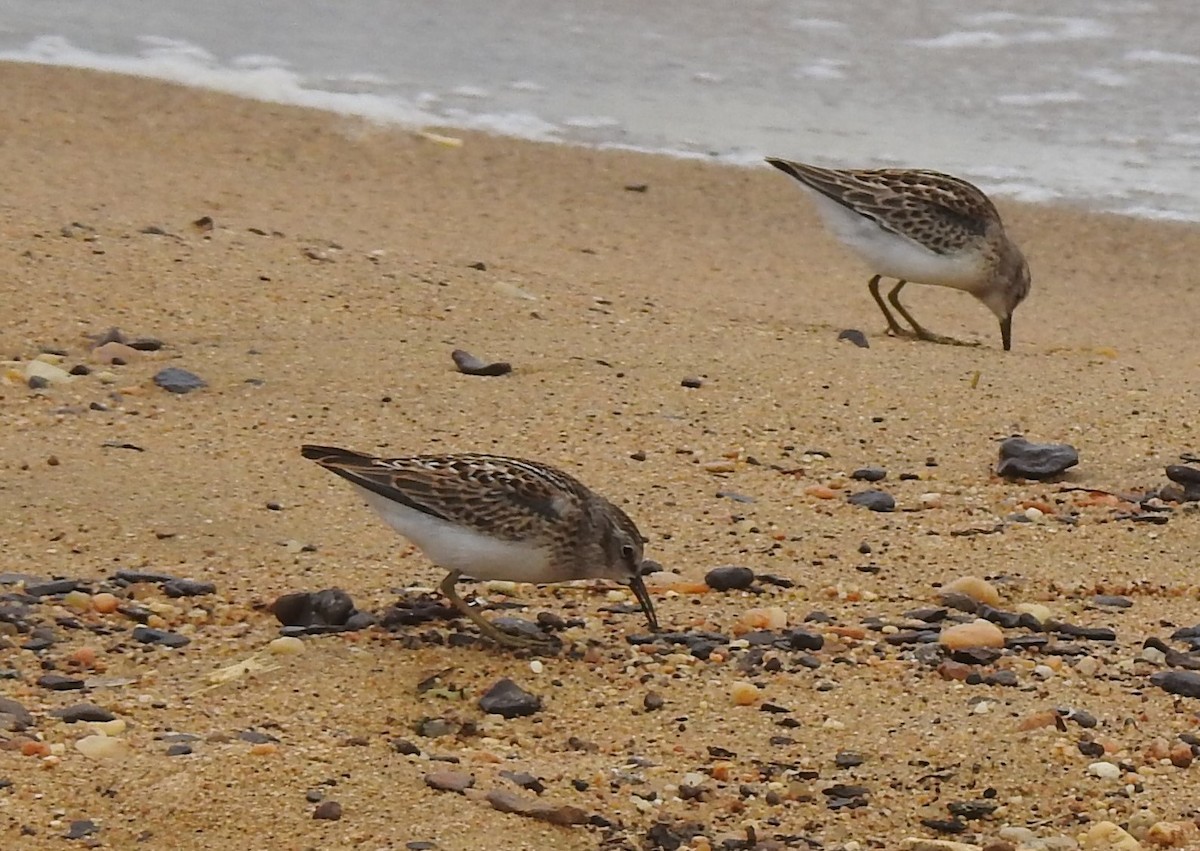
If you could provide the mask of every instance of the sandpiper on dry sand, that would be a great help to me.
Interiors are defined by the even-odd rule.
[[[893,334],[941,342],[961,342],[926,331],[900,302],[899,293],[908,282],[951,287],[969,292],[990,308],[999,320],[1004,350],[1011,349],[1012,313],[1030,291],[1030,273],[1024,256],[1006,234],[997,209],[982,191],[966,181],[935,171],[908,169],[829,169],[777,158],[767,158],[766,162],[797,179],[814,200],[825,223],[840,240],[866,261],[875,273],[868,285]],[[886,298],[913,330],[902,328],[878,291],[882,276],[898,280]]]
[[[659,629],[653,605],[641,577],[643,538],[633,521],[620,509],[571,476],[548,465],[515,458],[478,454],[420,455],[384,459],[334,447],[304,445],[301,454],[349,481],[388,524],[418,547],[436,565],[450,571],[439,587],[445,596],[487,636],[509,646],[522,646],[531,642],[500,631],[457,595],[454,585],[464,575],[477,580],[505,580],[540,584],[582,579],[607,579],[630,585],[653,631]]]

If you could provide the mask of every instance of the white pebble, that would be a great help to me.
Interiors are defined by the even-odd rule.
[[[1028,520],[1036,522],[1045,516],[1041,510],[1033,506],[1030,506],[1025,509],[1024,515]]]
[[[1100,761],[1089,764],[1087,768],[1087,774],[1101,779],[1114,780],[1119,778],[1121,774],[1120,768],[1113,763]]]
[[[537,659],[531,661],[529,666],[532,673],[541,675],[544,670],[544,665],[542,661]]]
[[[1141,659],[1156,665],[1161,665],[1165,663],[1166,659],[1166,653],[1157,648],[1148,646],[1143,648],[1140,655]]]
[[[1034,667],[1032,674],[1040,679],[1045,680],[1052,678],[1055,674],[1054,670],[1047,665],[1039,664]]]
[[[99,760],[123,757],[127,753],[128,748],[125,742],[119,739],[101,735],[91,735],[79,739],[75,744],[76,749],[85,756],[91,759]]]
[[[920,495],[919,500],[921,507],[927,509],[941,507],[943,500],[942,494],[937,492],[928,492]]]
[[[272,654],[285,656],[290,655],[297,655],[304,652],[305,648],[304,642],[296,636],[283,636],[273,640],[268,644],[268,649]]]

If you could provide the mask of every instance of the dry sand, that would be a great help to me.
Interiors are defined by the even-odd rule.
[[[1015,351],[1002,353],[991,313],[964,294],[912,286],[905,296],[930,328],[983,343],[970,349],[889,339],[865,286],[866,271],[822,230],[801,194],[780,173],[458,134],[460,147],[351,119],[97,73],[1,65],[0,358],[25,362],[46,348],[65,350],[64,368],[89,360],[89,336],[112,328],[166,342],[164,350],[36,392],[8,365],[0,392],[0,572],[76,578],[101,591],[116,569],[148,568],[216,583],[217,594],[171,601],[152,585],[126,589],[192,642],[180,650],[138,646],[123,615],[73,612],[51,598],[28,609],[58,641],[40,653],[21,649],[29,634],[0,636],[0,689],[35,715],[30,730],[0,733],[0,846],[61,849],[70,821],[93,820],[96,847],[204,849],[403,848],[622,848],[715,847],[753,831],[781,847],[898,848],[905,837],[936,835],[920,819],[950,819],[949,802],[985,801],[998,807],[955,839],[1000,848],[1006,826],[1065,841],[1108,819],[1140,832],[1153,821],[1191,823],[1199,768],[1178,768],[1145,752],[1197,728],[1196,704],[1150,684],[1161,664],[1139,660],[1143,640],[1200,621],[1195,581],[1200,515],[1175,505],[1165,526],[1138,522],[1065,486],[1138,493],[1165,485],[1163,466],[1196,447],[1200,228],[1001,202],[1002,213],[1033,266],[1034,293],[1015,315]],[[341,586],[367,611],[385,610],[402,586],[434,586],[441,574],[370,514],[343,484],[297,454],[307,440],[387,454],[480,450],[533,457],[565,468],[627,508],[650,540],[647,553],[686,580],[675,593],[656,582],[660,618],[668,629],[736,632],[750,607],[781,606],[793,627],[814,610],[830,617],[818,652],[724,650],[708,661],[628,645],[646,625],[596,588],[515,588],[528,609],[583,619],[562,636],[576,651],[540,660],[482,644],[451,646],[413,637],[470,631],[465,622],[307,638],[302,655],[272,658],[274,668],[209,688],[210,672],[261,652],[279,631],[265,604],[283,592]],[[1116,642],[1078,641],[1083,657],[1011,652],[980,672],[1012,671],[1016,687],[949,680],[877,629],[938,600],[938,584],[969,573],[992,577],[1006,608],[1041,601],[1061,621],[1116,629]],[[553,827],[423,783],[436,767],[474,774],[476,790],[516,789],[499,771],[528,771],[543,779],[543,799],[597,816],[594,826]],[[1077,445],[1083,461],[1058,484],[1007,483],[992,477],[999,439],[1014,433]],[[88,724],[64,724],[48,712],[86,699],[125,721],[123,758],[92,762],[75,749]],[[710,568],[730,563],[793,579],[795,587],[719,594],[688,591]],[[476,698],[502,676],[542,696],[541,712],[508,722],[482,715]],[[884,515],[846,504],[850,470],[880,464],[901,510]],[[98,653],[85,675],[125,684],[59,693],[35,684],[45,670],[80,671],[68,658],[82,646]],[[449,360],[454,347],[515,364],[503,379],[460,376]],[[195,371],[209,387],[182,397],[155,388],[150,378],[166,365]],[[1090,776],[1078,742],[1096,739],[1119,767],[1117,779]],[[1098,726],[1021,727],[1069,706],[1094,714]],[[1039,500],[1051,517],[975,536],[1026,505]],[[825,790],[837,783],[867,787],[859,807],[829,809]],[[341,820],[314,820],[310,789],[343,806]],[[448,718],[449,736],[423,739],[414,728],[423,718]],[[191,755],[166,756],[168,732],[195,734]],[[736,707],[730,690],[741,679],[758,685],[760,700]],[[1128,595],[1123,611],[1089,605],[1096,592]],[[869,350],[835,340],[850,326],[869,333]],[[279,740],[258,749],[237,734],[253,727]],[[708,776],[699,797],[681,801],[678,788]],[[862,755],[856,768],[834,764],[842,750]],[[422,756],[396,753],[396,738],[415,742]],[[811,497],[812,486],[832,486],[835,500]],[[441,670],[438,690],[417,686]],[[666,703],[646,712],[649,691]]]

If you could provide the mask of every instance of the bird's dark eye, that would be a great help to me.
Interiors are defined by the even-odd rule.
[[[627,544],[622,546],[621,552],[622,558],[628,561],[633,561],[635,557],[635,550],[631,545]]]

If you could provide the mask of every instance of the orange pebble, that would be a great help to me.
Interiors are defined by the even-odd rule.
[[[827,486],[821,485],[810,485],[804,489],[804,493],[809,496],[824,500],[833,499],[837,497],[837,492]]]
[[[26,756],[46,756],[50,754],[50,746],[44,742],[33,740],[22,742],[21,749],[22,754]]]
[[[251,746],[250,753],[254,755],[261,756],[274,755],[278,750],[277,744],[266,742],[264,743],[257,743]]]
[[[96,649],[86,646],[77,649],[69,655],[68,660],[83,667],[91,668],[96,663]]]
[[[106,592],[102,592],[92,596],[92,605],[96,612],[103,614],[109,614],[115,611],[119,603],[118,599],[115,595]]]

